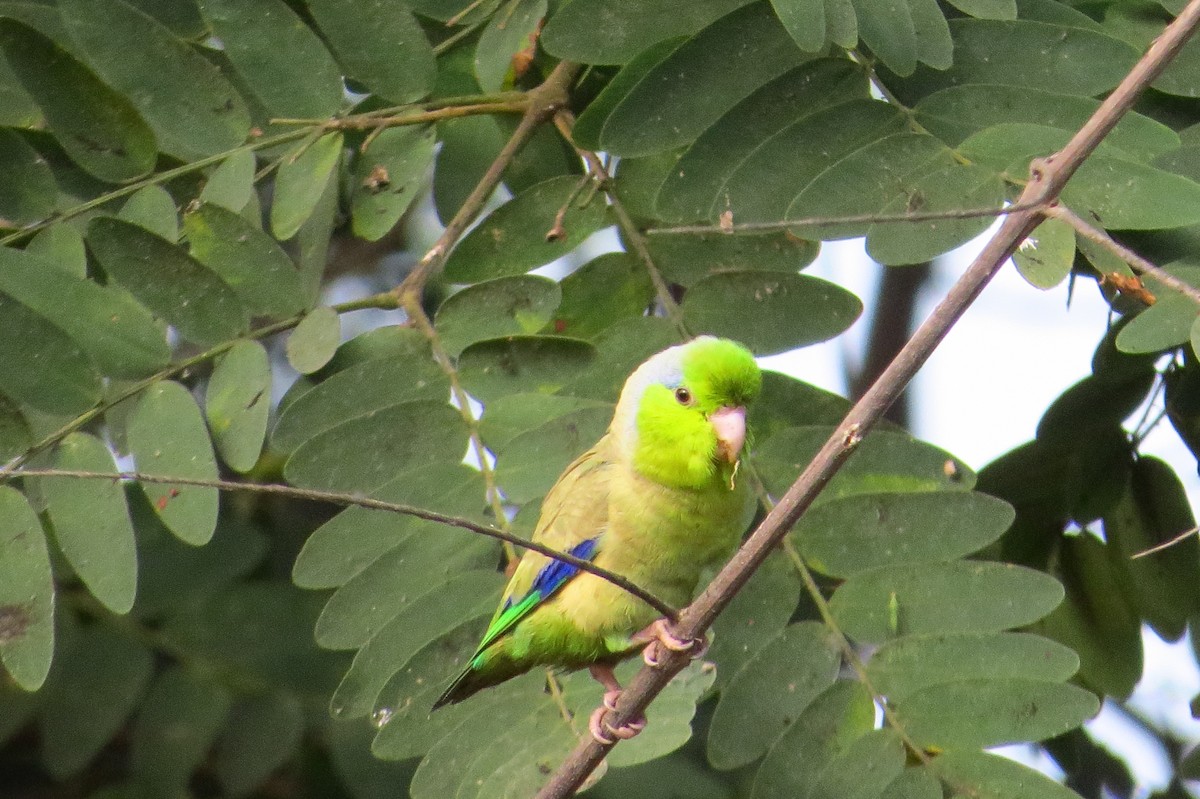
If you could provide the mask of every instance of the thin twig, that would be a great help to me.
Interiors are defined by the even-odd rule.
[[[1150,276],[1160,283],[1184,295],[1200,306],[1200,290],[1159,267],[1111,237],[1105,230],[1095,227],[1066,207],[1059,204],[1044,209],[1045,215],[1060,220],[1071,226],[1077,233],[1107,249],[1130,266],[1137,273]]]
[[[611,572],[588,561],[504,531],[463,518],[435,512],[415,506],[340,492],[301,488],[280,484],[251,483],[147,474],[135,471],[101,472],[49,468],[45,469],[24,469],[3,475],[0,480],[33,477],[43,478],[52,477],[85,479],[128,480],[145,483],[197,486],[227,491],[245,491],[389,512],[401,514],[458,528],[529,549],[592,574],[617,586],[671,618],[677,617],[677,610],[621,575]]]
[[[1142,551],[1133,554],[1130,559],[1138,559],[1153,554],[1171,547],[1200,532],[1200,527],[1195,526],[1183,531],[1167,541]]]
[[[1035,210],[1026,210],[1008,215],[1002,226],[883,373],[846,416],[823,447],[738,552],[694,602],[682,611],[673,633],[684,639],[699,637],[761,565],[898,396],[964,312],[1044,216]],[[1052,203],[1068,180],[1133,103],[1137,95],[1158,76],[1191,35],[1200,19],[1200,0],[1192,0],[1059,154],[1031,163],[1031,178],[1018,203]],[[618,700],[618,706],[607,722],[618,727],[643,714],[647,705],[688,662],[687,653],[671,653],[662,655],[658,668],[642,668]],[[537,794],[537,799],[562,799],[575,791],[613,746],[585,738]]]
[[[723,226],[716,224],[697,224],[646,228],[644,233],[648,235],[689,235],[711,233],[735,233],[784,231],[806,226],[865,223],[916,223],[941,220],[966,219],[993,216],[1003,216],[1030,210],[1043,210],[1046,204],[1039,202],[1015,203],[1002,207],[947,210],[948,211],[888,214],[874,213],[837,216],[801,218],[777,221],[735,223]]]

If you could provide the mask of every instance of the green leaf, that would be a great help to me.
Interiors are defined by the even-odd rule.
[[[912,694],[935,686],[960,680],[981,681],[1015,679],[1063,682],[1075,674],[1079,666],[1079,658],[1073,651],[1051,640],[1027,633],[996,632],[992,633],[948,633],[904,636],[886,643],[872,655],[866,668],[874,686],[891,700],[901,701]]]
[[[969,211],[992,208],[1000,210],[1005,198],[1004,181],[994,171],[978,165],[955,165],[941,168],[918,179],[905,189],[903,196],[896,197],[880,209],[881,214],[894,214]],[[878,222],[871,224],[867,231],[867,252],[877,262],[887,265],[913,264],[927,261],[969,241],[987,229],[992,223],[994,216],[983,215],[974,218],[938,219],[922,222]]]
[[[915,107],[917,121],[949,145],[956,146],[972,134],[1001,123],[1013,122],[1043,125],[1074,132],[1099,108],[1100,100],[1053,91],[1037,90],[1024,86],[962,85],[949,87],[921,98]],[[1113,147],[1135,160],[1146,161],[1179,148],[1178,134],[1165,125],[1144,115],[1131,112],[1124,116],[1104,141],[1104,148]]]
[[[740,221],[741,210],[723,190],[728,179],[761,146],[767,145],[771,138],[810,115],[855,98],[868,99],[867,76],[846,59],[821,58],[803,63],[757,89],[704,131],[686,151],[661,186],[656,202],[657,212],[666,218],[677,221],[716,220],[727,207],[734,215],[734,223]],[[782,204],[789,202],[794,195],[793,187]],[[802,6],[804,2],[788,0],[789,5]]]
[[[209,175],[199,195],[200,202],[222,207],[236,213],[241,213],[248,205],[254,192],[254,183],[256,160],[253,151],[240,149],[221,162]],[[279,203],[278,172],[273,202]]]
[[[495,92],[505,88],[506,82],[511,84],[510,74],[513,58],[536,41],[536,33],[547,11],[548,3],[544,0],[514,0],[492,16],[483,30],[475,47],[474,66],[480,89],[484,92]]]
[[[997,84],[1083,96],[1092,96],[1111,90],[1131,67],[1140,53],[1132,46],[1110,35],[1085,28],[1025,19],[1004,20],[960,18],[948,22],[955,47],[953,66],[941,72],[920,71],[914,82],[926,91],[953,85],[976,84]]]
[[[253,469],[259,458],[265,438],[270,407],[271,371],[267,351],[257,341],[240,341],[217,360],[205,391],[205,415],[218,452],[227,465],[236,472],[245,473]]]
[[[759,397],[748,409],[748,425],[753,434],[753,443],[767,441],[776,433],[788,427],[800,425],[834,425],[841,421],[850,407],[849,401],[840,396],[782,374],[764,369],[762,391]]]
[[[879,796],[903,772],[906,755],[904,744],[896,730],[884,728],[867,732],[846,746],[845,750],[838,753],[820,773],[817,783],[812,788],[811,795],[835,797]]]
[[[906,433],[878,430],[864,438],[854,456],[822,492],[818,504],[851,495],[909,491],[913,492],[951,489],[968,490],[974,485],[975,477],[966,465],[942,450],[914,439]],[[753,458],[768,489],[775,495],[782,495],[829,437],[834,427],[816,426],[798,426],[784,429],[753,449]]]
[[[773,797],[807,795],[818,783],[825,767],[852,746],[854,742],[874,728],[875,708],[870,695],[858,682],[838,681],[816,698],[772,745],[755,776],[751,793],[752,799],[766,799]]]
[[[1047,574],[1011,564],[973,561],[889,567],[861,573],[849,579],[835,593],[829,607],[845,633],[861,643],[883,643],[902,634],[947,632],[996,631],[1032,623],[1053,610],[1062,600],[1064,593],[1061,585]]]
[[[531,394],[515,394],[502,397],[488,404],[480,424],[480,432],[484,443],[493,452],[504,450],[524,434],[554,419],[585,409],[606,408],[611,417],[612,403],[561,395]]]
[[[470,394],[486,404],[505,395],[517,393],[555,394],[589,371],[596,360],[596,349],[588,343],[575,339],[546,336],[515,336],[476,343],[464,350],[459,358],[459,376],[463,386]]]
[[[128,717],[141,701],[153,674],[154,662],[151,652],[141,644],[101,624],[83,627],[57,662],[54,677],[44,691],[44,705],[40,715],[42,758],[47,769],[57,780],[65,780],[82,770],[123,727]]]
[[[632,89],[644,79],[650,70],[678,48],[685,40],[680,37],[671,37],[655,44],[640,52],[611,78],[598,95],[581,113],[572,131],[573,138],[579,146],[593,150],[600,149],[600,135],[604,125],[616,107]],[[541,42],[545,42],[544,31]]]
[[[450,296],[440,307],[435,318],[435,327],[448,354],[455,358],[470,344],[483,340],[511,335],[535,333],[547,324],[561,300],[562,294],[558,284],[547,278],[529,275],[520,275],[486,281],[469,287]]]
[[[722,206],[731,209],[735,222],[777,222],[784,218],[800,187],[810,184],[831,166],[864,146],[906,129],[904,119],[893,106],[873,100],[855,99],[803,117],[767,139],[745,159],[727,179],[717,198]]]
[[[455,528],[444,526],[440,529],[427,528],[406,538],[397,546],[382,555],[337,590],[325,606],[316,624],[315,635],[317,643],[328,649],[355,649],[364,645],[399,614],[430,592],[438,593],[445,582],[462,573],[477,572],[474,579],[491,583],[498,554],[498,546],[495,540]]]
[[[301,277],[292,261],[275,240],[238,214],[219,205],[204,204],[184,217],[184,227],[190,246],[191,256],[211,270],[232,289],[252,316],[283,318],[293,316],[307,309],[307,298]]]
[[[355,234],[369,241],[377,241],[389,232],[416,198],[434,158],[436,137],[434,128],[427,126],[391,127],[372,139],[367,149],[355,160],[354,187],[351,199],[351,216]]]
[[[952,0],[951,5],[969,16],[983,19],[1012,20],[1017,18],[1017,5],[1015,0]]]
[[[370,638],[355,655],[354,661],[332,697],[330,708],[336,718],[355,718],[369,716],[382,688],[401,666],[420,649],[458,625],[464,617],[472,617],[493,609],[502,587],[502,575],[475,570],[452,577],[436,589],[415,598]]]
[[[286,407],[272,432],[271,447],[284,453],[293,451],[302,443],[346,420],[414,400],[441,400],[449,395],[449,382],[421,341],[414,342],[415,348],[412,353],[388,358],[372,358],[335,374]]]
[[[1128,42],[1139,50],[1145,50],[1171,21],[1176,12],[1167,15],[1164,10],[1165,4],[1151,3],[1129,3],[1104,9],[1103,26],[1106,31]],[[1151,85],[1157,90],[1179,96],[1194,98],[1200,95],[1196,82],[1200,75],[1200,49],[1188,41],[1171,60],[1164,71]]]
[[[801,553],[814,568],[831,576],[846,577],[875,568],[912,563],[950,561],[977,551],[1000,537],[1014,521],[1015,513],[1007,503],[984,494],[973,492],[933,492],[929,493],[872,494],[853,496],[823,504],[804,515],[793,529],[792,534]]]
[[[343,585],[384,554],[398,546],[413,535],[442,536],[445,532],[444,525],[401,514],[353,507],[344,510],[322,525],[308,539],[297,557],[292,578],[298,586],[311,589],[329,589]],[[399,473],[396,477],[373,492],[373,497],[484,522],[483,511],[487,503],[482,473],[459,462],[443,462],[417,465]]]
[[[23,87],[40,107],[50,130],[71,160],[92,175],[106,182],[131,181],[150,172],[156,161],[155,135],[129,100],[105,84],[67,51],[35,29],[11,19],[1,19],[0,24],[0,49]]]
[[[698,700],[709,691],[714,679],[713,671],[700,662],[693,662],[673,679],[646,711],[647,728],[638,740],[623,744],[620,752],[613,750],[607,759],[613,768],[627,767],[651,761],[682,747],[692,736],[692,724]],[[568,702],[577,717],[582,717],[597,706],[600,692],[591,676],[582,672],[578,672],[563,680],[563,687],[568,693]],[[633,660],[618,667],[618,677],[625,686],[644,665]]]
[[[0,372],[0,390],[13,399],[49,413],[74,415],[92,407],[100,398],[101,389],[100,376],[82,348],[44,317],[5,295],[0,293],[0,360],[5,366]]]
[[[234,704],[216,749],[215,764],[217,776],[223,788],[231,795],[240,795],[251,791],[263,783],[285,761],[296,754],[299,749],[305,725],[302,706],[296,697],[288,693],[272,692],[244,698]]]
[[[771,354],[829,339],[844,331],[861,314],[862,304],[855,296],[834,284],[817,278],[772,271],[728,271],[707,277],[689,290],[683,302],[684,319],[689,329],[697,333],[708,333],[740,340],[757,354]]]
[[[38,518],[20,493],[9,486],[0,486],[0,630],[0,661],[18,686],[27,691],[34,691],[41,687],[49,670],[54,647],[54,616],[55,592],[47,546]]]
[[[545,682],[545,674],[531,674],[511,680],[485,692],[471,702],[447,706],[431,714],[432,703],[458,671],[462,669],[486,627],[490,613],[463,621],[448,633],[424,646],[398,670],[379,693],[372,717],[379,729],[371,748],[372,753],[383,759],[398,760],[422,755],[473,713],[482,713],[490,706],[502,710],[514,707],[514,699],[525,699],[524,707],[530,707],[528,700]]]
[[[618,321],[642,316],[653,299],[654,291],[648,272],[642,264],[626,253],[607,253],[588,262],[559,282],[561,301],[553,312],[552,331],[578,338],[590,339]]]
[[[1073,685],[1030,679],[1003,678],[999,679],[965,679],[944,683],[915,691],[901,700],[891,700],[890,707],[914,740],[923,747],[941,749],[981,748],[1010,743],[1044,740],[1077,727],[1099,711],[1099,703],[1095,694]],[[961,712],[967,702],[973,711],[969,719]]]
[[[667,234],[651,237],[649,246],[654,262],[666,279],[689,288],[709,277],[719,280],[721,274],[754,270],[786,272],[794,273],[811,263],[819,253],[819,244],[784,232],[775,233],[731,234],[714,232],[688,235]]]
[[[263,104],[270,116],[285,117],[325,118],[333,115],[342,104],[343,86],[339,68],[318,36],[281,0],[256,0],[253,4],[237,0],[199,0],[199,8],[224,46],[224,53],[240,77]]]
[[[72,226],[60,224],[47,227],[31,238],[24,251],[28,255],[36,255],[48,264],[61,271],[79,278],[87,276],[87,255],[82,236]]]
[[[32,445],[33,439],[31,430],[19,407],[6,397],[0,394],[0,461],[6,462],[11,458],[22,453]]]
[[[840,655],[832,637],[822,625],[814,622],[803,622],[787,627],[742,665],[724,687],[710,726],[707,747],[708,760],[715,768],[730,769],[741,767],[759,758],[788,726],[817,696],[833,684],[840,666]]]
[[[128,442],[139,472],[149,475],[211,480],[218,479],[217,466],[204,420],[194,398],[184,386],[172,381],[162,381],[144,390],[128,423]],[[194,545],[204,544],[211,539],[217,523],[219,496],[217,488],[167,483],[145,483],[143,489],[161,520],[181,540]]]
[[[1002,797],[1009,799],[1079,799],[1079,795],[1057,781],[1011,759],[985,752],[964,750],[944,753],[934,758],[928,769],[936,776],[948,784],[968,786],[976,795]]]
[[[648,155],[689,143],[733,107],[764,84],[799,64],[805,58],[767,4],[756,3],[728,14],[688,40],[654,67],[614,108],[601,129],[600,145],[605,151],[625,157]],[[740,47],[730,43],[754,41],[755,47]]]
[[[1188,178],[1145,165],[1097,154],[1086,161],[1064,190],[1062,199],[1081,215],[1108,229],[1157,229],[1183,227],[1200,222],[1200,184]]]
[[[1159,301],[1141,311],[1122,328],[1115,339],[1119,351],[1133,354],[1158,352],[1178,346],[1188,341],[1200,308],[1194,300],[1167,287],[1150,276],[1145,276],[1144,285]],[[1166,271],[1191,286],[1200,286],[1200,267],[1181,263],[1167,265]]]
[[[909,4],[905,2],[889,2],[885,0],[853,0],[860,37],[885,66],[897,74],[903,76],[911,75],[916,67],[918,53],[915,28]]]
[[[170,351],[164,334],[148,311],[122,291],[100,285],[79,275],[67,275],[44,257],[0,247],[0,290],[41,316],[54,321],[96,364],[105,375],[121,378],[140,378],[154,373],[166,365],[170,358]],[[25,331],[21,338],[33,340],[32,328]],[[50,230],[66,229],[57,225]]]
[[[851,0],[824,0],[827,32],[827,38],[833,43],[845,49],[855,48],[858,44],[859,32],[856,12]]]
[[[554,484],[556,479],[571,462],[599,440],[609,425],[613,411],[611,406],[605,405],[586,407],[549,419],[542,424],[517,436],[497,451],[496,479],[508,502],[522,504],[546,494]]]
[[[629,319],[621,324],[611,326],[595,338],[596,356],[585,369],[563,389],[564,393],[615,404],[623,385],[634,369],[652,355],[680,342],[679,331],[671,321],[664,317],[646,316]]]
[[[250,115],[241,96],[215,65],[158,21],[121,0],[65,0],[57,6],[72,38],[107,84],[130,99],[155,132],[163,151],[187,160],[217,154],[243,143],[250,130]]]
[[[928,134],[902,133],[887,136],[845,156],[816,177],[797,194],[785,213],[788,220],[875,214],[899,201],[899,210],[906,208],[925,178],[954,163],[953,155],[943,143]],[[869,220],[864,222],[818,225],[809,224],[799,225],[792,229],[797,235],[828,240],[849,238],[865,234],[874,225]]]
[[[954,46],[946,18],[939,4],[934,0],[909,0],[918,53],[918,60],[936,69],[943,70],[952,66]]]
[[[1021,244],[1013,255],[1014,264],[1026,281],[1037,288],[1048,289],[1058,285],[1070,274],[1075,258],[1075,232],[1067,223],[1057,219],[1046,219]]]
[[[494,211],[467,235],[452,252],[446,264],[445,275],[450,281],[470,283],[496,277],[518,275],[548,263],[568,253],[590,235],[608,224],[607,208],[600,194],[579,190],[581,186],[578,176],[562,176],[541,183],[518,195]],[[564,235],[552,237],[548,236],[559,221],[558,213],[566,208],[561,220]]]
[[[365,86],[371,93],[398,104],[408,103],[428,95],[435,82],[437,71],[433,50],[422,29],[410,10],[410,5],[396,0],[315,0],[307,5],[347,77]]]
[[[327,306],[318,306],[305,316],[287,339],[286,350],[288,361],[301,374],[310,374],[323,368],[333,357],[340,342],[341,334],[340,316],[336,310]]]
[[[292,453],[284,468],[284,476],[296,486],[336,491],[368,492],[383,485],[400,469],[420,463],[461,460],[467,445],[467,429],[458,411],[443,401],[415,401],[383,408],[368,415],[348,419],[310,438]],[[330,464],[339,464],[338,469],[331,469]]]
[[[547,23],[541,37],[542,44],[548,52],[558,57],[590,64],[620,64],[628,61],[651,45],[669,38],[694,33],[731,11],[746,4],[749,0],[694,0],[682,8],[669,5],[647,5],[639,0],[577,0],[560,8]],[[596,19],[605,19],[605,36],[596,36]]]
[[[120,219],[134,224],[170,242],[175,242],[179,237],[178,213],[173,199],[169,193],[159,185],[149,185],[135,192],[122,207],[119,215]]]
[[[305,141],[283,159],[276,174],[270,217],[271,230],[280,241],[292,238],[313,214],[340,160],[343,149],[343,133],[332,131],[313,141]]]
[[[800,50],[807,52],[815,52],[825,44],[826,36],[825,8],[823,0],[772,0],[772,6],[777,16]]]
[[[776,553],[768,558],[738,593],[714,623],[714,637],[706,658],[717,664],[716,687],[722,689],[756,653],[775,640],[781,634],[795,611],[802,588],[800,578],[793,563],[782,553]]]
[[[233,290],[217,276],[176,246],[136,225],[106,217],[96,217],[88,226],[87,243],[105,270],[152,312],[177,328],[182,336],[199,344],[212,344],[240,337],[249,329],[248,313]]]
[[[6,224],[23,225],[39,221],[47,217],[54,211],[58,192],[52,171],[43,158],[15,131],[0,128],[0,172],[7,177],[0,185],[0,217]]]
[[[133,727],[130,757],[132,772],[136,782],[143,790],[154,796],[177,796],[185,793],[192,770],[201,763],[225,720],[232,701],[227,691],[216,683],[192,675],[177,665],[160,674],[152,686]]]
[[[96,598],[114,613],[125,614],[132,608],[136,591],[137,567],[134,533],[127,509],[124,490],[119,481],[71,477],[50,477],[40,481],[39,489],[46,500],[56,542],[76,573]],[[86,433],[74,432],[63,439],[57,450],[54,464],[57,469],[115,474],[117,470],[108,447],[97,438]]]

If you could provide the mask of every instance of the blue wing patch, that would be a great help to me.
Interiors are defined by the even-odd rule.
[[[537,574],[526,596],[537,595],[540,600],[548,597],[580,571],[578,567],[560,560],[551,560]],[[591,560],[595,553],[599,542],[599,536],[584,540],[569,550],[568,554],[584,560]],[[513,602],[511,597],[505,603],[504,611],[511,607]]]

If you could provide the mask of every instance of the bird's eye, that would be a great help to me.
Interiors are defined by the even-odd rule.
[[[686,388],[680,387],[675,390],[675,397],[680,404],[687,405],[691,404],[692,400],[692,395]]]

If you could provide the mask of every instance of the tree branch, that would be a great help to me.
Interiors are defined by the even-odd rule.
[[[228,491],[245,491],[396,513],[454,527],[529,549],[592,574],[613,584],[643,601],[668,618],[676,619],[679,611],[626,578],[578,557],[504,531],[463,518],[440,513],[415,506],[339,492],[301,488],[280,484],[251,483],[156,475],[132,471],[106,472],[47,468],[22,470],[0,475],[0,482],[20,478],[76,478],[80,479],[129,480],[144,483],[196,486]]]
[[[700,637],[806,510],[920,368],[966,310],[1044,215],[1032,209],[1009,214],[1002,226],[875,383],[853,407],[825,445],[738,552],[694,602],[682,611],[674,633],[683,639]],[[1075,171],[1132,105],[1137,95],[1158,76],[1191,35],[1200,19],[1200,0],[1191,0],[1109,97],[1057,155],[1031,163],[1031,179],[1017,204],[1051,203]],[[662,655],[659,668],[642,668],[619,699],[607,722],[617,727],[642,715],[648,704],[689,661],[686,652]],[[561,799],[573,793],[613,746],[584,738],[537,795],[537,799]]]

